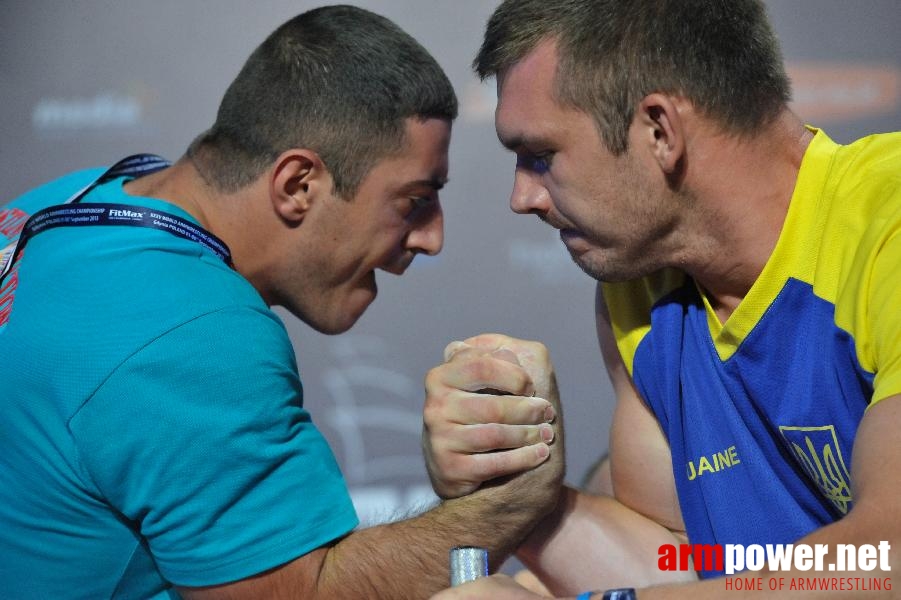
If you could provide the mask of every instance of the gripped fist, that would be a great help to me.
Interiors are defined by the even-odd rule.
[[[423,447],[430,478],[436,493],[446,499],[469,494],[488,481],[529,470],[547,461],[554,447],[556,468],[562,474],[562,447],[559,403],[553,368],[546,348],[540,343],[520,340],[498,334],[484,334],[459,342],[452,342],[445,350],[445,363],[433,368],[426,376],[426,398],[424,410]]]

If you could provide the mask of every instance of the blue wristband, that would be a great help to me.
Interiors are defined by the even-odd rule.
[[[577,596],[576,600],[590,600],[590,598],[593,594],[598,592],[589,591],[587,591]]]

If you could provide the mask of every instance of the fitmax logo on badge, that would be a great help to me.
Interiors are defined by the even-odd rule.
[[[133,218],[143,218],[144,214],[140,212],[136,212],[128,210],[110,209],[109,214],[110,217]]]

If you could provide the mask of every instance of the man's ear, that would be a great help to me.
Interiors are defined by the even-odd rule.
[[[678,175],[685,150],[685,138],[684,123],[676,105],[670,96],[660,93],[651,93],[639,103],[633,122],[637,127],[638,136],[637,143],[643,145],[650,150],[657,163],[668,178]]]
[[[288,223],[299,224],[318,198],[330,193],[332,188],[332,179],[324,164],[316,152],[308,149],[291,149],[282,153],[277,159],[271,172],[269,190],[273,208],[278,215]]]

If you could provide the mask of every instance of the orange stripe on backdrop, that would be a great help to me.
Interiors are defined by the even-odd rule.
[[[890,114],[901,109],[901,68],[891,64],[810,62],[788,61],[787,70],[792,81],[793,95],[792,109],[805,121],[814,125]],[[461,94],[461,116],[463,121],[490,122],[493,118],[496,101],[496,87],[491,83],[470,82]]]
[[[792,81],[793,93],[792,109],[805,121],[814,124],[832,121],[846,121],[892,113],[901,106],[901,69],[893,65],[815,62],[789,62],[786,67]]]

